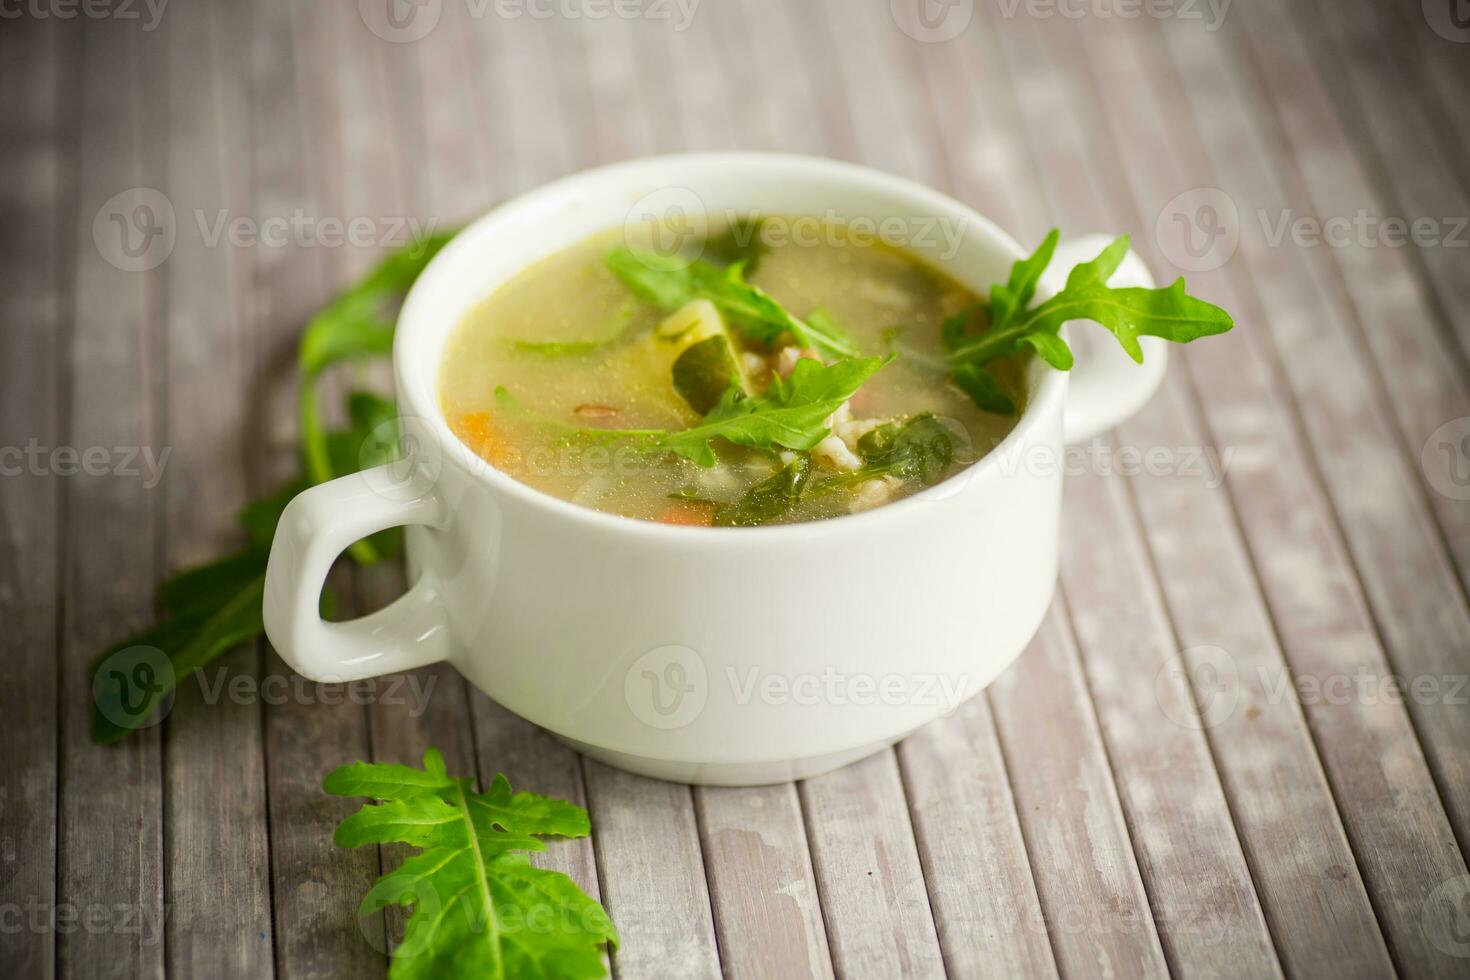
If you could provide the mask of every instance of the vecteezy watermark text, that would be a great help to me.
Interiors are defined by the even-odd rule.
[[[201,241],[209,248],[216,248],[223,242],[235,248],[257,247],[280,248],[287,246],[337,248],[348,246],[356,248],[402,248],[425,240],[434,233],[438,222],[404,216],[373,217],[361,215],[345,219],[334,216],[315,216],[299,208],[289,214],[259,218],[252,216],[233,216],[224,208],[211,213],[196,208],[194,215]]]
[[[172,201],[160,191],[147,187],[133,187],[112,196],[100,206],[93,219],[93,240],[98,251],[110,265],[127,272],[143,272],[159,267],[170,257],[180,238],[194,234],[201,248],[313,248],[412,249],[425,243],[436,233],[438,221],[406,215],[361,214],[348,216],[315,214],[300,208],[281,214],[241,215],[226,209],[192,209],[192,222],[178,215]]]
[[[377,37],[393,43],[413,43],[426,37],[439,25],[446,3],[461,3],[464,14],[475,21],[491,17],[506,21],[562,19],[567,21],[642,20],[670,23],[674,32],[688,30],[701,0],[358,0],[359,14],[365,26]]]
[[[1470,215],[1412,216],[1384,215],[1363,207],[1350,214],[1320,215],[1289,208],[1259,208],[1244,213],[1233,196],[1216,187],[1197,187],[1176,195],[1161,209],[1154,226],[1155,241],[1162,255],[1180,271],[1201,272],[1221,268],[1231,259],[1242,242],[1264,249],[1298,248],[1365,249],[1408,247],[1470,249]]]
[[[0,446],[0,477],[12,477],[27,474],[35,476],[115,476],[129,478],[142,477],[144,488],[153,489],[161,480],[172,447],[163,447],[160,451],[150,446],[99,446],[79,447],[67,445],[51,446],[41,444],[38,439],[32,438],[23,446]]]
[[[151,32],[158,27],[169,0],[0,0],[0,20],[10,20],[23,18],[69,20],[79,17],[94,20],[142,21],[142,31]]]

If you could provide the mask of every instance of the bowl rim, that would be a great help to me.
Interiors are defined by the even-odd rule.
[[[495,468],[461,441],[450,428],[436,396],[438,362],[426,366],[414,359],[415,325],[425,320],[431,291],[438,288],[436,270],[446,268],[459,253],[476,249],[518,213],[543,207],[577,193],[581,185],[626,177],[631,185],[650,169],[690,172],[735,166],[800,172],[805,176],[840,180],[907,197],[920,207],[962,218],[1014,261],[1026,254],[1008,233],[966,204],[913,180],[867,166],[822,157],[761,151],[679,153],[636,158],[583,170],[557,179],[502,202],[469,223],[434,257],[412,286],[400,310],[393,348],[393,366],[401,417],[410,416],[425,424],[439,449],[439,467],[448,463],[524,505],[576,523],[587,530],[641,538],[666,544],[697,544],[720,547],[784,538],[809,538],[864,533],[881,523],[915,520],[939,488],[963,479],[966,493],[976,484],[1003,478],[1002,459],[1020,452],[1050,419],[1060,417],[1068,376],[1035,360],[1033,392],[1014,427],[979,460],[933,487],[859,513],[799,523],[725,528],[666,524],[604,512],[553,496]],[[934,266],[953,275],[953,266],[925,257]],[[677,178],[666,177],[665,185],[677,185]]]

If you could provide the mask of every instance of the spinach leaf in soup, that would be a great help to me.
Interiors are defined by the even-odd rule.
[[[722,396],[733,386],[742,386],[742,378],[735,356],[726,337],[719,333],[699,341],[686,348],[675,361],[672,368],[672,382],[675,389],[696,412],[705,415],[718,404]]]
[[[801,499],[810,481],[812,464],[809,454],[800,454],[769,478],[745,491],[738,499],[721,507],[714,515],[713,524],[717,526],[756,526],[770,523],[787,514]]]
[[[870,475],[886,474],[931,485],[942,479],[952,463],[956,461],[960,436],[948,425],[930,413],[922,413],[901,423],[893,422],[882,425],[863,435],[858,441],[858,451],[866,463],[862,471]]]

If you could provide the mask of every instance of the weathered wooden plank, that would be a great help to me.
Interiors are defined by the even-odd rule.
[[[1313,747],[1302,727],[1301,708],[1270,682],[1287,676],[1235,531],[1227,501],[1196,479],[1137,479],[1133,481],[1183,650],[1180,665],[1193,682],[1214,751],[1276,944],[1289,971],[1332,954],[1346,970],[1385,964],[1375,925]],[[1249,465],[1274,479],[1273,494],[1233,494],[1248,535],[1265,526],[1291,539],[1299,556],[1313,555],[1330,569],[1330,556],[1322,556],[1320,526],[1267,523],[1266,506],[1289,499],[1296,514],[1314,514],[1314,494],[1289,426],[1283,425],[1265,369],[1251,349],[1251,312],[1218,276],[1190,276],[1206,296],[1215,295],[1242,315],[1245,327],[1184,356],[1191,367],[1196,358],[1216,358],[1213,372],[1193,372],[1197,384],[1235,385],[1235,390],[1208,389],[1203,408],[1223,445],[1239,445],[1252,456],[1226,469],[1234,491],[1239,468]],[[1184,179],[1176,140],[1158,145],[1152,113],[1157,111],[1136,73],[1139,54],[1119,31],[1089,30],[1086,52],[1075,42],[1059,50],[1055,64],[1093,64],[1093,75],[1073,82],[1077,93],[1093,92],[1098,84],[1138,87],[1140,98],[1103,106],[1111,142],[1120,157],[1096,156],[1118,198],[1137,194],[1142,221],[1120,215],[1124,228],[1147,222]],[[1192,419],[1196,404],[1180,372],[1173,373],[1161,400],[1121,430],[1125,445],[1206,446]],[[1228,684],[1223,695],[1213,681],[1222,675]],[[1306,656],[1296,645],[1288,653]]]
[[[1407,249],[1392,247],[1340,247],[1327,249],[1356,315],[1343,318],[1396,415],[1401,440],[1415,470],[1430,491],[1426,495],[1457,566],[1462,584],[1470,585],[1470,509],[1452,492],[1456,486],[1451,468],[1458,456],[1422,452],[1432,435],[1446,423],[1470,415],[1466,378],[1470,376],[1463,351],[1439,327],[1432,296],[1419,280]],[[1295,199],[1305,203],[1297,210],[1322,216],[1353,215],[1361,208],[1378,215],[1390,213],[1355,154],[1323,80],[1314,72],[1294,23],[1279,5],[1255,4],[1241,9],[1248,30],[1241,32],[1279,119],[1274,136],[1289,147],[1281,174]]]
[[[1168,971],[1097,726],[1097,721],[1081,680],[1076,651],[1059,606],[1055,604],[1023,657],[991,686],[991,700],[1037,889],[1062,975],[1166,976]]]
[[[169,70],[168,193],[178,220],[179,238],[167,265],[168,419],[172,454],[167,483],[167,562],[174,568],[209,560],[239,543],[234,516],[246,498],[244,419],[248,415],[248,350],[235,283],[238,254],[225,242],[208,240],[205,229],[246,210],[244,154],[248,112],[236,48],[226,39],[246,29],[242,8],[192,8],[162,22],[156,39]],[[263,743],[258,696],[259,654],[252,646],[225,656],[182,686],[166,724],[164,835],[167,901],[171,910],[167,943],[169,973],[257,977],[272,972],[272,953]]]
[[[832,977],[833,971],[798,795],[792,783],[742,789],[705,787],[695,788],[694,796],[723,972],[726,977]]]
[[[839,770],[798,784],[807,820],[811,852],[833,959],[838,975],[854,977],[944,977],[945,967],[894,752],[885,750]]]
[[[356,906],[380,869],[376,848],[343,851],[331,845],[332,828],[361,802],[329,797],[321,791],[321,779],[335,766],[371,757],[364,709],[334,689],[306,683],[270,652],[262,680],[292,693],[265,705],[266,741],[277,974],[283,977],[340,974],[375,976],[384,974],[386,945],[381,915],[358,921]],[[336,114],[322,105],[330,91],[313,72],[332,64],[333,27],[327,6],[302,7],[265,1],[256,5],[251,50],[252,131],[251,162],[255,220],[301,214],[319,219],[327,209],[315,188],[321,168],[334,165]],[[299,331],[313,310],[331,294],[321,248],[293,244],[249,249],[251,299],[260,383],[261,485],[273,487],[297,474],[294,353]],[[346,581],[338,575],[339,615],[351,616],[354,608]]]
[[[101,748],[91,742],[91,692],[87,666],[97,652],[152,618],[162,493],[142,478],[95,470],[65,477],[61,656],[57,906],[84,918],[57,929],[59,976],[161,976],[164,969],[160,752],[156,727],[135,734],[118,747]],[[148,448],[158,459],[162,444],[156,397],[160,375],[156,275],[147,268],[166,253],[168,214],[150,195],[113,197],[161,177],[157,114],[162,103],[157,42],[121,20],[91,20],[62,25],[80,36],[82,48],[78,208],[67,223],[67,250],[77,258],[69,377],[62,394],[69,403],[63,441],[79,453],[100,449],[114,458],[127,447]],[[66,462],[53,456],[50,464],[59,479]]]
[[[810,55],[797,28],[802,21],[801,12],[812,5],[765,4],[759,0],[742,0],[716,5],[722,16],[728,16],[735,24],[721,24],[721,34],[732,41],[726,49],[731,61],[752,67],[755,78],[741,82],[726,62],[730,89],[753,93],[740,100],[757,109],[750,124],[739,127],[743,146],[780,149],[792,153],[822,153],[823,129],[814,93],[814,85],[801,62]]]
[[[245,501],[249,386],[248,340],[236,289],[238,254],[226,241],[210,240],[207,231],[248,208],[244,159],[248,125],[247,91],[239,83],[244,64],[231,38],[248,29],[246,6],[192,6],[164,20],[150,38],[152,56],[167,60],[169,81],[166,191],[174,207],[179,236],[166,266],[167,393],[170,464],[165,483],[167,563],[174,568],[205,562],[239,545],[235,515]],[[259,654],[252,644],[204,668],[197,678],[181,685],[164,731],[164,851],[168,908],[167,959],[170,974],[253,977],[271,974],[273,955],[262,728],[258,696]]]
[[[66,277],[76,245],[73,148],[78,110],[74,92],[64,81],[76,75],[77,35],[58,21],[31,20],[10,24],[0,36],[0,105],[0,210],[10,224],[0,243],[0,444],[4,468],[0,472],[0,618],[7,625],[3,653],[7,682],[0,686],[0,717],[6,719],[8,764],[0,772],[0,907],[16,910],[0,938],[0,957],[15,975],[48,979],[54,976],[56,927],[46,922],[56,898],[58,758],[57,649],[61,478],[29,466],[24,454],[28,445],[54,447],[62,437],[61,379],[68,359],[66,317],[71,302]]]
[[[1465,59],[1466,44],[1470,44],[1470,29],[1460,7],[1449,3],[1391,4],[1389,13],[1396,13],[1399,21],[1389,32],[1394,53],[1407,70],[1419,72],[1412,89],[1420,95],[1449,160],[1463,160],[1470,152],[1470,105],[1462,95],[1470,82],[1470,59]],[[1462,185],[1470,189],[1470,176],[1461,169],[1459,174]]]
[[[1381,922],[1400,967],[1415,973],[1453,973],[1458,966],[1436,946],[1424,918],[1445,912],[1423,907],[1430,892],[1464,865],[1450,825],[1464,826],[1464,794],[1470,791],[1460,748],[1470,736],[1470,716],[1445,695],[1463,671],[1470,635],[1461,593],[1403,459],[1348,333],[1337,325],[1351,318],[1322,249],[1267,248],[1247,236],[1240,247],[1244,262],[1227,266],[1242,293],[1253,287],[1280,352],[1312,351],[1311,357],[1280,356],[1281,371],[1294,396],[1316,463],[1387,640],[1388,660],[1374,635],[1360,592],[1331,537],[1302,540],[1280,526],[1270,528],[1255,545],[1260,576],[1284,641],[1310,651],[1328,635],[1336,641],[1320,662],[1297,670],[1298,685],[1307,677],[1324,686],[1320,695],[1303,688],[1306,700],[1327,702],[1309,713]],[[1232,191],[1264,210],[1283,211],[1294,204],[1276,178],[1282,169],[1256,128],[1251,108],[1262,101],[1257,93],[1239,90],[1233,66],[1176,30],[1165,35],[1182,69],[1174,75],[1190,100],[1216,174]],[[1430,594],[1441,627],[1417,622],[1432,606],[1404,607],[1400,598],[1410,591]],[[1446,799],[1442,804],[1414,736],[1416,729]],[[1435,680],[1434,695],[1425,700],[1411,687],[1424,677]],[[1353,709],[1343,710],[1333,693],[1351,684]],[[1272,511],[1278,525],[1300,529],[1300,519]],[[1317,585],[1308,591],[1297,587],[1305,570]],[[1384,687],[1401,683],[1412,690],[1405,698]]]
[[[1362,157],[1371,168],[1378,188],[1391,210],[1376,218],[1430,219],[1444,235],[1450,220],[1470,214],[1470,190],[1459,180],[1464,161],[1445,151],[1426,97],[1406,97],[1406,93],[1419,91],[1417,75],[1404,59],[1385,55],[1385,44],[1398,34],[1392,12],[1370,1],[1346,3],[1286,4],[1313,56],[1315,71],[1330,90]],[[1438,246],[1406,249],[1437,300],[1440,314],[1457,339],[1462,351],[1470,354],[1470,277],[1465,276],[1463,248]]]
[[[1004,760],[1000,750],[987,696],[978,696],[959,707],[952,716],[932,722],[900,743],[896,751],[947,974],[952,977],[1054,977],[1057,971]]]
[[[1086,474],[1069,478],[1064,517],[1063,576],[1090,689],[1163,948],[1176,972],[1269,974],[1275,971],[1274,955],[1207,745],[1197,736],[1176,728],[1156,707],[1157,696],[1192,713],[1188,684],[1181,677],[1166,677],[1159,693],[1124,679],[1155,673],[1175,643],[1158,601],[1158,587],[1145,556],[1129,545],[1140,537],[1126,498],[1114,481]],[[1085,157],[1083,134],[1074,127],[1044,124],[1058,112],[1065,92],[1050,81],[1019,73],[1014,88],[1003,70],[1007,61],[1019,67],[1045,58],[1037,32],[1022,27],[1007,31],[994,46],[987,33],[965,49],[968,73],[986,90],[1014,91],[1020,100],[987,99],[985,115],[1013,114],[1025,123],[1034,154],[1076,161]],[[1035,240],[1050,223],[1024,147],[1010,146],[1011,136],[993,126],[967,124],[957,107],[940,115],[940,134],[953,133],[956,149],[971,147],[973,156],[957,158],[953,171],[973,189],[982,211],[1012,220]],[[1081,174],[1069,173],[1061,190],[1048,185],[1046,196],[1058,202],[1054,215],[1070,228],[1101,226],[1091,187]],[[1138,616],[1140,599],[1148,612]]]
[[[622,943],[612,962],[617,976],[624,977],[713,978],[721,975],[708,889],[702,869],[699,836],[689,787],[636,776],[590,760],[582,760],[603,902],[619,930]]]

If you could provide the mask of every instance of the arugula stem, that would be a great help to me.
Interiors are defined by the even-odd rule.
[[[309,482],[313,486],[334,479],[334,474],[327,446],[326,436],[320,425],[320,421],[314,375],[306,375],[302,379],[299,390],[299,423],[304,465]],[[360,539],[349,546],[348,553],[359,565],[371,565],[381,557],[369,539]]]
[[[491,942],[491,948],[497,951],[494,976],[502,980],[505,976],[504,959],[500,952],[501,942],[493,904],[487,882],[489,872],[480,845],[476,829],[474,825],[462,781],[457,778],[454,783],[458,809],[465,826],[468,839],[478,872],[476,876],[481,899],[485,908],[485,916]]]

